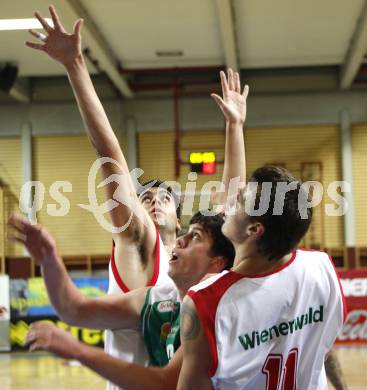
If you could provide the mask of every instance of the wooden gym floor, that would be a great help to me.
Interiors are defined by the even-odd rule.
[[[81,366],[76,361],[69,364],[62,359],[55,358],[47,354],[39,353],[35,354],[27,353],[2,353],[0,356],[0,390],[24,390],[29,389],[46,390],[79,390],[87,388],[90,390],[105,390],[105,381],[101,378],[86,368]],[[341,347],[336,349],[341,363],[349,386],[349,390],[367,390],[367,346],[363,347]],[[332,385],[328,387],[332,390]]]

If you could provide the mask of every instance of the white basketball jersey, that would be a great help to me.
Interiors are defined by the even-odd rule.
[[[142,335],[140,331],[120,329],[122,330],[106,330],[105,335],[105,351],[113,356],[126,361],[136,363],[147,366],[149,362],[149,358]],[[156,234],[155,260],[153,276],[148,286],[161,285],[172,282],[167,273],[169,257],[157,229]],[[108,294],[123,294],[129,292],[129,290],[122,280],[117,269],[114,257],[114,249],[112,248],[111,260],[109,266],[109,287]],[[108,381],[107,386],[107,390],[122,390],[121,388]]]
[[[315,251],[297,250],[289,261],[274,272],[261,275],[249,276],[229,271],[225,271],[193,287],[188,294],[194,302],[209,343],[211,352],[211,363],[210,374],[214,388],[224,390],[260,390],[327,389],[324,361],[326,353],[330,350],[344,321],[346,309],[340,283],[330,258],[326,253]]]

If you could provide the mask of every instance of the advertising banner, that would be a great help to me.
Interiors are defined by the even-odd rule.
[[[339,343],[348,344],[367,344],[367,270],[348,270],[344,271],[338,272],[342,284],[347,306],[347,317],[342,331],[337,340]]]
[[[42,278],[31,278],[27,280],[15,279],[10,281],[10,309],[11,315],[10,338],[12,349],[25,349],[24,344],[25,336],[31,323],[38,321],[50,321],[56,325],[71,332],[78,339],[90,345],[97,346],[103,346],[104,340],[104,331],[84,329],[76,327],[71,327],[59,320],[54,309],[49,302],[44,282]],[[84,295],[91,297],[99,297],[106,294],[108,287],[108,278],[92,277],[83,277],[79,278],[72,278],[73,282]]]
[[[104,343],[104,331],[100,330],[92,330],[70,326],[63,322],[56,316],[30,316],[26,317],[22,317],[12,318],[10,328],[10,337],[12,350],[27,350],[28,348],[24,346],[26,333],[28,332],[29,327],[33,322],[42,321],[48,322],[68,331],[79,340],[89,345],[103,347]]]

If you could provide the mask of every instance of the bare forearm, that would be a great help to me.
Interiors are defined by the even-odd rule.
[[[224,162],[223,177],[223,181],[226,191],[226,195],[228,192],[230,180],[235,178],[239,178],[240,182],[245,183],[246,177],[246,171],[245,148],[244,144],[243,123],[231,123],[227,122],[226,127],[225,157]]]
[[[160,389],[172,390],[176,389],[178,377],[177,372],[176,380],[166,373],[163,368],[153,367],[148,367],[126,362],[120,359],[115,358],[105,353],[101,349],[80,344],[80,348],[75,357],[82,363],[103,377],[121,387],[128,390],[138,390],[142,389],[149,390],[162,390]]]
[[[177,390],[212,390],[212,383],[210,379],[206,374],[207,373],[198,372],[195,367],[188,368],[183,364],[178,383]]]
[[[61,258],[57,254],[55,250],[47,256],[42,266],[42,272],[49,297],[51,303],[60,317],[66,322],[72,325],[77,325],[82,326],[82,324],[78,321],[79,317],[78,309],[81,303],[85,298],[75,286],[69,276]]]
[[[335,350],[331,350],[327,356],[326,360],[325,361],[325,368],[327,376],[327,377],[332,384],[335,389],[338,390],[347,390],[347,386],[346,381],[343,374],[339,360],[336,354]]]
[[[89,74],[83,57],[79,56],[70,64],[66,66],[68,77],[78,104],[78,106],[91,141],[99,154],[105,156],[110,156],[120,152],[119,143],[112,129],[103,107],[98,97]]]
[[[112,223],[115,227],[119,227],[124,226],[130,217],[131,209],[141,207],[138,199],[135,194],[135,187],[130,177],[129,170],[126,160],[122,152],[116,136],[112,129],[103,107],[98,97],[89,74],[82,55],[80,55],[71,63],[66,66],[67,73],[86,129],[92,144],[97,153],[101,157],[106,157],[114,160],[102,165],[102,174],[104,179],[111,178],[113,174],[118,175],[118,181],[113,181],[109,184],[105,186],[106,196],[107,199],[119,198],[125,200],[125,205],[121,204],[110,212]],[[122,233],[126,236],[132,235],[135,232],[131,223],[128,228]]]

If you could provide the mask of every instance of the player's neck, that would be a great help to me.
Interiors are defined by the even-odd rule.
[[[180,302],[182,302],[184,298],[187,293],[187,292],[191,286],[181,286],[176,284],[176,285],[178,292]]]
[[[182,302],[183,299],[187,293],[187,292],[190,288],[198,283],[193,283],[192,281],[186,280],[178,280],[174,278],[172,278],[175,285],[177,289],[180,300]]]
[[[268,258],[258,254],[256,250],[250,251],[246,247],[247,251],[237,250],[240,248],[236,248],[236,255],[233,268],[232,268],[235,272],[248,275],[259,275],[275,271],[277,269],[288,262],[292,255],[291,253],[284,256],[280,259],[275,261],[269,261]]]
[[[172,251],[175,246],[176,240],[176,232],[170,232],[166,230],[162,229],[163,230],[159,230],[160,235],[163,243],[168,253],[171,254]]]

